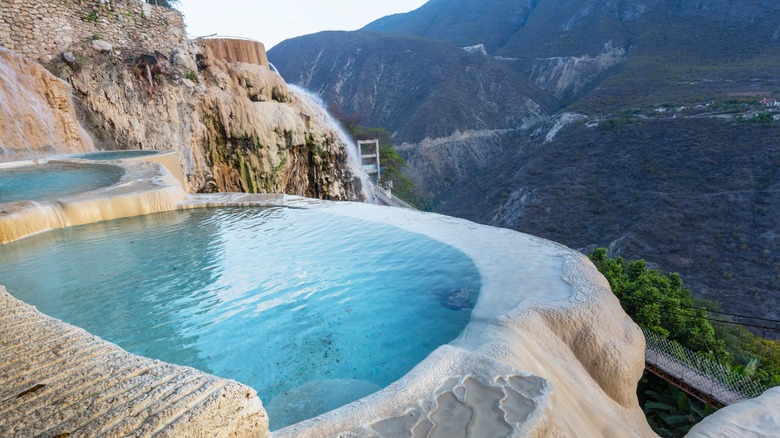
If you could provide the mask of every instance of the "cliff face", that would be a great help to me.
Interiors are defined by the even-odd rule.
[[[354,195],[344,147],[335,132],[309,115],[303,106],[302,96],[293,95],[281,78],[264,66],[245,63],[226,63],[214,57],[208,48],[191,44],[175,52],[170,61],[159,59],[150,83],[141,57],[135,62],[116,62],[110,54],[94,53],[85,58],[83,65],[71,66],[64,62],[55,63],[61,75],[71,82],[82,107],[86,126],[93,131],[100,149],[176,149],[180,152],[190,191],[229,191],[289,193],[318,198],[353,199]]]
[[[20,39],[18,32],[7,32],[0,27],[0,43],[41,60],[49,69],[72,85],[81,122],[94,139],[97,149],[176,149],[180,154],[190,192],[232,191],[288,193],[328,199],[356,199],[352,175],[348,169],[346,147],[322,117],[313,117],[304,97],[291,93],[280,76],[269,71],[261,43],[252,45],[250,63],[234,62],[232,57],[211,42],[185,42],[183,20],[178,12],[130,1],[103,2],[95,0],[39,8],[31,4],[18,10],[11,29],[23,29],[27,22],[57,23],[45,26],[27,40]],[[71,148],[53,147],[54,152],[70,152]],[[49,38],[60,42],[54,45],[40,42]],[[217,47],[216,55],[209,46]]]

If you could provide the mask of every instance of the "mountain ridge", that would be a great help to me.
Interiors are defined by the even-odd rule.
[[[346,33],[319,63],[335,62],[356,82],[377,76],[338,56],[341,45],[381,53],[385,41],[403,36],[394,50],[404,52],[402,41],[414,41],[414,45],[455,50],[485,67],[495,61],[515,72],[510,75],[478,75],[468,81],[455,74],[445,90],[470,89],[477,81],[500,90],[519,77],[535,93],[530,100],[545,108],[525,123],[474,117],[464,121],[439,109],[447,105],[468,106],[477,101],[452,92],[448,99],[432,100],[423,85],[377,80],[376,89],[393,88],[396,95],[416,93],[421,100],[413,114],[416,122],[436,129],[399,132],[392,118],[378,119],[362,102],[371,99],[392,114],[409,111],[406,103],[383,92],[335,90],[341,76],[320,75],[307,82],[341,113],[364,115],[363,124],[389,129],[410,166],[406,172],[435,211],[537,234],[586,251],[594,245],[611,247],[614,254],[646,259],[660,269],[684,272],[692,289],[709,298],[721,298],[723,305],[764,317],[780,317],[772,308],[740,297],[751,294],[774,303],[772,286],[765,281],[766,274],[780,284],[774,234],[780,227],[771,215],[780,215],[770,197],[753,201],[741,199],[724,204],[761,213],[748,215],[725,213],[710,193],[753,193],[755,197],[779,183],[780,175],[765,166],[780,162],[780,152],[766,140],[778,136],[780,109],[760,103],[780,97],[780,5],[759,0],[735,1],[659,0],[524,1],[528,14],[512,26],[485,20],[478,26],[441,26],[450,20],[492,16],[505,1],[433,0],[414,11],[377,20],[363,29],[374,29],[371,44],[361,45],[365,32]],[[288,63],[292,76],[305,76],[318,69],[295,60],[305,46],[323,48],[323,41],[307,36],[295,39],[294,50],[274,48],[269,54],[276,65]],[[614,186],[628,189],[601,192],[583,183],[574,193],[547,190],[568,179],[582,181],[607,171]],[[401,70],[430,68],[435,64],[448,71],[460,68],[437,57],[409,57],[404,64],[384,63],[385,78]],[[692,151],[718,150],[718,157],[701,157],[709,172],[733,177],[711,179],[708,173],[693,172],[693,180],[685,174],[688,154]],[[503,114],[517,106],[528,115],[520,100],[494,93],[496,101],[480,100],[479,105]],[[688,204],[658,188],[659,184],[698,199],[687,207],[696,209],[695,216],[679,210]],[[734,229],[725,230],[711,218],[732,218]],[[677,176],[667,181],[657,181],[649,168]],[[642,209],[657,219],[640,227]],[[633,169],[632,158],[643,161],[645,168]],[[763,156],[764,163],[751,162],[753,156]],[[615,209],[604,203],[604,196],[616,204]],[[705,246],[696,239],[718,241]],[[738,164],[743,173],[732,173]]]

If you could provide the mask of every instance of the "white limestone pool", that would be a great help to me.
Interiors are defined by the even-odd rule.
[[[0,277],[10,293],[48,314],[85,329],[133,353],[195,368],[252,386],[264,402],[273,430],[306,419],[373,393],[402,377],[436,348],[455,339],[468,323],[480,289],[480,276],[472,259],[448,244],[392,226],[331,213],[324,209],[264,208],[250,207],[185,210],[135,217],[51,231],[0,246]]]
[[[113,185],[117,183],[124,173],[124,169],[113,166],[97,164],[88,165],[76,163],[67,163],[60,162],[54,163],[15,165],[11,163],[0,168],[0,204],[21,201],[35,201],[47,199],[53,199]]]

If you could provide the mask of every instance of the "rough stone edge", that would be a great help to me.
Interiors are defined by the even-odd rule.
[[[105,358],[102,364],[106,373],[112,373],[114,364],[126,361],[137,361],[133,367],[124,371],[122,375],[110,375],[120,385],[124,376],[133,374],[133,370],[146,368],[150,366],[171,369],[179,376],[186,376],[189,380],[187,384],[192,388],[207,384],[214,384],[219,387],[206,397],[187,407],[186,411],[159,425],[155,435],[167,437],[188,436],[193,437],[268,436],[268,417],[254,389],[234,381],[210,375],[190,367],[174,365],[128,353],[116,345],[95,336],[82,329],[41,313],[34,307],[14,298],[0,285],[0,307],[6,314],[19,315],[24,324],[0,324],[0,334],[5,339],[22,336],[26,343],[34,340],[25,337],[27,333],[43,333],[53,336],[60,333],[70,333],[66,344],[58,342],[48,346],[52,350],[67,349],[67,345],[82,341],[90,345],[91,351],[87,353]],[[19,396],[13,394],[32,386],[35,381],[20,385],[18,381],[15,389],[3,383],[16,376],[11,371],[0,374],[3,399],[0,403]],[[82,412],[89,415],[101,410],[109,412],[116,407],[110,398],[103,403],[91,404]],[[14,357],[14,351],[6,351],[10,346],[0,342],[0,356],[7,360]],[[158,420],[165,407],[156,407],[153,412],[143,411],[148,419]],[[68,371],[72,376],[95,371],[95,367],[88,370],[76,368]],[[12,426],[0,420],[0,435],[5,435]],[[152,382],[147,385],[149,394],[154,391],[155,386]],[[19,333],[21,325],[25,333]],[[164,404],[166,400],[155,400]],[[91,423],[96,422],[93,416]]]

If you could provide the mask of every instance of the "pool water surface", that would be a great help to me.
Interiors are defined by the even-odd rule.
[[[120,150],[116,151],[103,151],[88,153],[73,155],[69,155],[68,158],[77,158],[89,160],[116,160],[141,157],[144,156],[159,154],[161,151],[153,150]]]
[[[118,183],[125,171],[119,167],[104,165],[89,165],[70,163],[47,163],[43,164],[4,168],[0,169],[0,203],[4,203],[27,200],[37,201],[62,197],[113,185]]]
[[[309,418],[360,398],[400,378],[436,348],[456,338],[468,322],[480,288],[480,278],[474,262],[462,252],[430,238],[389,226],[337,215],[321,209],[303,210],[287,208],[219,208],[168,212],[51,231],[0,246],[0,278],[11,294],[49,314],[116,343],[133,353],[193,367],[255,387],[268,412],[272,430]]]

